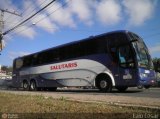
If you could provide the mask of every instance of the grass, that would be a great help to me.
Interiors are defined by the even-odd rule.
[[[30,116],[31,116],[35,115],[33,113],[40,113],[44,115],[44,114],[48,114],[52,113],[56,114],[60,116],[60,115],[64,117],[69,116],[75,116],[75,114],[78,114],[78,118],[85,116],[85,118],[91,117],[88,115],[94,115],[94,117],[97,116],[96,118],[106,117],[106,115],[113,118],[113,117],[118,118],[125,117],[129,118],[130,117],[134,114],[140,113],[142,114],[147,113],[147,114],[151,113],[154,114],[158,114],[160,110],[150,109],[146,108],[128,107],[124,107],[120,106],[110,105],[103,103],[88,103],[72,101],[68,101],[65,97],[61,97],[60,99],[55,99],[51,97],[47,97],[40,95],[30,96],[32,95],[19,95],[7,93],[1,93],[0,91],[0,113],[24,113],[32,113]]]

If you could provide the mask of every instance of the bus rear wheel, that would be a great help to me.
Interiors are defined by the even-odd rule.
[[[30,83],[30,90],[32,91],[36,91],[37,90],[37,86],[35,81],[33,79]]]
[[[29,85],[28,81],[24,80],[26,81],[23,81],[23,90],[28,91],[29,89]]]
[[[98,87],[100,91],[105,92],[111,92],[112,90],[112,85],[111,80],[106,78],[107,77],[104,77],[97,82],[98,83],[97,86]]]
[[[123,92],[127,90],[129,88],[126,86],[119,86],[115,88],[120,92]]]

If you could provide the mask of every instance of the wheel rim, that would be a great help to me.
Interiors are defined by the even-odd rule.
[[[28,86],[27,81],[26,83],[25,81],[23,86],[25,90],[26,88],[27,90]]]
[[[100,81],[100,87],[102,88],[106,88],[107,86],[107,82],[105,80],[101,80],[103,81]]]
[[[31,82],[31,86],[30,86],[33,91],[35,88],[35,83],[33,82]]]
[[[32,82],[31,85],[31,89],[34,89],[34,86]]]

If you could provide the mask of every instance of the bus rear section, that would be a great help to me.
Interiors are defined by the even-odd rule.
[[[96,83],[102,87],[101,88],[101,90],[106,90],[106,86],[105,85],[99,82],[100,78],[104,77],[103,78],[103,80],[106,80],[106,78],[109,78],[107,81],[111,81],[109,82],[110,86],[111,84],[114,80],[111,73],[107,67],[101,62],[94,60],[94,58],[99,58],[97,59],[103,58],[102,55],[91,55],[90,58],[84,57],[81,59],[74,60],[57,63],[50,64],[46,65],[31,67],[23,68],[19,70],[14,71],[14,74],[13,79],[14,83],[13,83],[15,87],[20,87],[24,89],[25,90],[36,90],[40,88],[56,89],[58,87],[66,87],[77,86],[75,87],[91,86],[89,87],[95,86],[95,80],[97,77],[98,82]],[[112,79],[111,80],[110,77],[111,75]],[[105,86],[101,86],[102,85],[104,85]]]

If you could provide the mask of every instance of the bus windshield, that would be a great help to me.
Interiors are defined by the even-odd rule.
[[[138,65],[138,66],[146,68],[153,69],[153,64],[151,58],[151,56],[150,56],[147,48],[142,39],[138,36],[136,34],[130,33],[130,35],[132,39],[133,40],[137,39],[135,40],[137,41],[133,42],[132,43],[135,49],[137,55]]]

